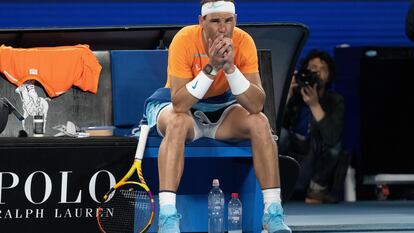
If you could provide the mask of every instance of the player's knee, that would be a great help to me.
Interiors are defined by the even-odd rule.
[[[250,133],[253,137],[254,135],[259,136],[267,136],[269,131],[270,131],[270,127],[268,119],[263,113],[258,113],[260,114],[251,114],[248,119],[248,124],[250,131]]]
[[[192,126],[192,122],[190,116],[184,113],[173,113],[169,118],[167,122],[167,127],[166,134],[182,135],[186,135],[189,130]]]

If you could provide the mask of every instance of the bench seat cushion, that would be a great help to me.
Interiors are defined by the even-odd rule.
[[[202,138],[193,142],[186,144],[184,153],[186,157],[250,157],[252,152],[251,151],[251,145],[250,141],[246,140],[241,141],[237,142],[227,142],[206,138]],[[156,136],[149,137],[147,142],[146,149],[144,157],[149,157],[149,158],[158,156],[158,149],[162,139],[163,138]]]

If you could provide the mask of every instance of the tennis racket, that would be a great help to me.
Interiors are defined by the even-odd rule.
[[[141,131],[135,155],[135,159],[133,165],[123,178],[106,193],[103,198],[98,209],[97,218],[99,227],[102,232],[109,233],[137,233],[146,232],[151,225],[153,220],[155,207],[153,196],[143,177],[141,165],[147,139],[149,128],[147,124],[141,124]],[[130,180],[131,176],[136,172],[138,176],[139,181]]]

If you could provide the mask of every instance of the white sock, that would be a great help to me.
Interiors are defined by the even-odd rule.
[[[279,188],[274,188],[270,189],[266,189],[262,190],[264,202],[264,211],[266,214],[268,207],[269,207],[271,203],[281,203],[281,196],[280,198],[281,189]]]
[[[159,201],[160,207],[161,207],[165,205],[173,205],[175,208],[176,202],[176,194],[172,192],[160,192],[159,195]]]

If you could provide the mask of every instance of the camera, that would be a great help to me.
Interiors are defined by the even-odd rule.
[[[314,86],[315,82],[317,84],[319,84],[319,77],[317,73],[318,72],[313,72],[307,69],[302,69],[297,73],[295,74],[295,78],[298,85],[298,89],[300,89],[306,86]]]

